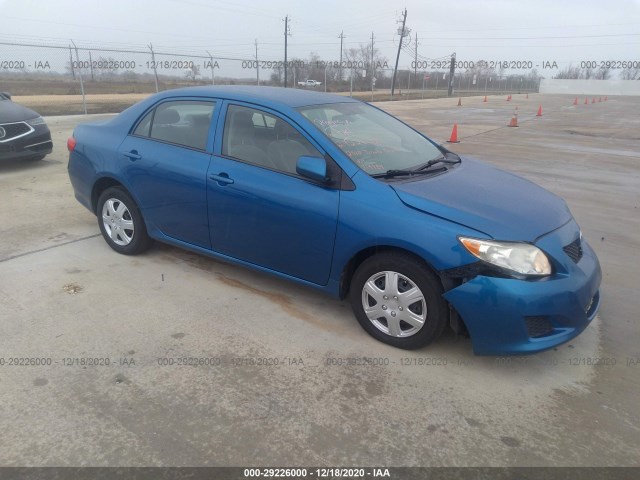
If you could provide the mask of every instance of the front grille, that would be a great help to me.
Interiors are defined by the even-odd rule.
[[[542,337],[547,335],[553,332],[553,326],[549,320],[547,316],[525,316],[525,321],[527,328],[529,337],[534,338]]]
[[[581,244],[581,240],[579,237],[571,243],[563,247],[563,249],[568,256],[569,256],[574,263],[578,263],[583,255],[583,250]]]
[[[4,142],[13,138],[25,135],[33,130],[27,123],[23,122],[18,122],[16,123],[12,123],[0,124],[5,133],[1,139],[0,137],[0,142]]]

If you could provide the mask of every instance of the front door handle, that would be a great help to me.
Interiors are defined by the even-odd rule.
[[[124,152],[124,155],[130,159],[131,161],[135,161],[141,159],[142,157],[136,150],[132,150],[128,152]]]
[[[224,173],[216,174],[211,174],[209,177],[210,179],[215,181],[220,185],[222,186],[231,184],[235,183],[233,179],[229,178],[228,174],[223,172]]]

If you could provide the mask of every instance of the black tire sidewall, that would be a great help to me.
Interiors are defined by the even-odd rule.
[[[420,259],[403,253],[388,252],[378,254],[364,261],[355,272],[351,280],[350,289],[350,301],[355,315],[359,323],[371,336],[384,343],[400,348],[409,350],[424,347],[438,338],[446,326],[447,320],[447,305],[442,296],[442,287],[439,280]],[[383,271],[394,271],[407,276],[417,285],[424,295],[427,307],[427,317],[424,325],[421,330],[412,336],[401,338],[389,336],[375,327],[366,315],[362,306],[362,289],[366,281],[373,275]]]
[[[103,192],[98,199],[96,213],[100,230],[107,244],[114,250],[119,253],[127,255],[134,255],[140,253],[148,248],[150,241],[143,218],[135,202],[132,198],[124,189],[117,187],[110,187]],[[127,245],[122,246],[114,243],[105,230],[102,219],[102,211],[104,203],[111,198],[117,199],[124,203],[131,215],[134,225],[134,235],[132,241]]]

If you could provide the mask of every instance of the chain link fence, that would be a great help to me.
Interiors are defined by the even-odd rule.
[[[157,50],[151,45],[143,49],[122,49],[113,47],[76,45],[72,41],[67,45],[47,45],[34,43],[0,42],[0,91],[9,92],[17,101],[36,110],[43,115],[118,112],[157,91],[197,85],[261,85],[284,86],[285,70],[283,61],[276,59],[218,57],[208,51],[183,53]],[[314,57],[310,59],[293,58],[287,61],[287,86],[291,88],[303,88],[349,95],[368,101],[390,100],[393,71],[386,60],[365,61],[356,59],[329,61]],[[398,68],[393,100],[446,97],[451,79],[448,65],[428,64],[428,61]],[[468,67],[459,68],[453,78],[453,96],[513,93],[537,91],[539,80],[526,74],[509,76],[478,72]]]

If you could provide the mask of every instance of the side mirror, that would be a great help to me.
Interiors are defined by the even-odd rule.
[[[302,176],[319,182],[326,183],[330,180],[327,176],[327,167],[326,160],[320,157],[306,156],[303,155],[298,158],[296,168],[297,173]]]
[[[5,99],[11,100],[11,94],[7,92],[0,92],[0,95],[4,96],[5,97],[7,98]]]

